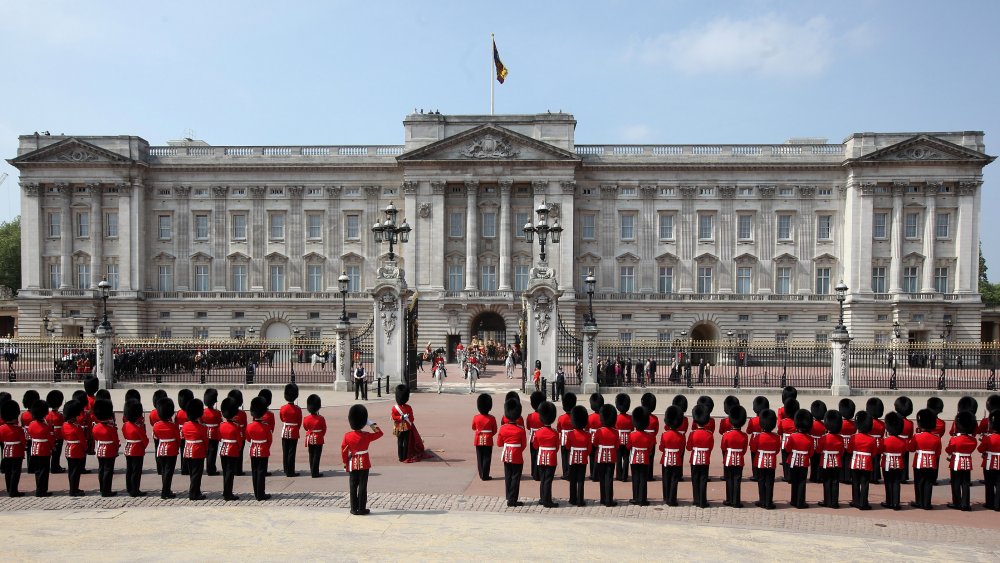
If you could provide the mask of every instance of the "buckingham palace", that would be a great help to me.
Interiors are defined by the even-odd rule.
[[[540,205],[563,227],[560,242],[546,249],[560,291],[559,316],[570,331],[581,326],[590,296],[602,338],[667,340],[671,338],[824,341],[838,319],[835,285],[846,283],[845,323],[853,337],[880,341],[896,332],[911,342],[957,339],[979,340],[983,307],[977,289],[982,171],[995,158],[986,154],[982,132],[853,133],[838,144],[814,137],[773,144],[576,145],[576,118],[563,112],[528,115],[448,115],[418,112],[404,118],[402,145],[218,146],[189,138],[155,147],[139,136],[23,135],[11,164],[20,170],[23,286],[17,300],[21,335],[44,335],[43,317],[62,336],[79,336],[90,330],[101,309],[96,284],[106,278],[111,286],[108,308],[119,336],[193,338],[289,337],[294,331],[313,338],[330,338],[341,314],[340,276],[348,277],[347,310],[360,323],[372,316],[371,288],[389,249],[375,242],[370,229],[391,202],[412,229],[408,242],[395,248],[407,285],[420,296],[420,344],[451,345],[477,335],[512,343],[521,316],[522,294],[540,250],[523,232]],[[583,280],[591,273],[597,281],[591,297]]]

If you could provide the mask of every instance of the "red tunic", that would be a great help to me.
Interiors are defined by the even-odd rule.
[[[873,418],[872,423],[872,429],[869,435],[876,439],[876,441],[881,453],[882,442],[885,436],[885,424],[881,419]]]
[[[28,436],[31,441],[31,456],[48,456],[52,454],[53,442],[54,440],[52,428],[45,422],[41,422],[32,420],[28,427]]]
[[[685,449],[685,435],[678,430],[667,428],[661,435],[658,448],[661,453],[661,465],[667,467],[673,467],[682,466],[683,462],[683,452]]]
[[[991,433],[989,418],[988,416],[981,419],[978,424],[976,428],[976,433],[980,435],[983,434],[987,434]]]
[[[205,427],[207,431],[207,439],[211,441],[218,441],[220,438],[220,431],[219,431],[222,420],[222,416],[220,411],[216,409],[206,407],[203,415],[201,419],[201,422]]]
[[[237,412],[235,418],[234,416],[235,422],[239,425],[244,437],[248,424],[248,416],[246,411],[241,410]]]
[[[33,420],[29,409],[20,413],[20,426],[22,427],[24,435],[27,437],[28,435],[28,428]]]
[[[383,433],[381,429],[377,427],[376,431],[372,432],[352,431],[345,434],[341,444],[342,460],[346,471],[350,471],[370,469],[371,467],[370,457],[368,452],[370,443],[382,437]]]
[[[556,429],[559,433],[560,437],[560,446],[566,447],[566,442],[568,434],[574,430],[572,423],[571,417],[569,413],[564,413],[558,417],[556,424]]]
[[[176,457],[179,452],[179,431],[177,425],[170,421],[161,421],[155,423],[153,427],[153,435],[159,442],[156,454],[157,457]]]
[[[181,429],[181,435],[185,443],[184,448],[183,457],[191,459],[205,459],[207,451],[208,430],[201,422],[193,421],[187,421]]]
[[[187,412],[183,410],[177,410],[175,417],[175,423],[179,431],[188,420]]]
[[[93,437],[95,444],[95,450],[97,458],[114,458],[118,456],[120,446],[120,442],[117,428],[112,421],[100,421],[94,424],[92,431]]]
[[[52,427],[55,440],[62,440],[62,425],[65,421],[61,413],[55,410],[51,410],[45,417],[46,422]],[[57,451],[55,455],[59,455]]]
[[[300,428],[302,421],[302,408],[292,403],[287,403],[280,408],[279,416],[282,423],[282,438],[298,440],[300,437]]]
[[[756,468],[760,469],[775,469],[777,465],[777,454],[780,450],[780,437],[775,433],[762,431],[751,439],[750,444],[750,448],[757,456]]]
[[[850,469],[854,470],[873,471],[873,457],[879,454],[880,449],[878,443],[875,438],[868,434],[855,433],[851,438],[848,450],[851,454]]]
[[[814,419],[812,427],[809,434],[813,438],[814,446],[814,453],[818,446],[820,438],[824,436],[827,432],[825,426],[822,421]]]
[[[86,452],[87,446],[85,433],[82,427],[75,421],[66,421],[63,425],[62,430],[65,447],[65,457],[69,459],[81,459],[86,457]]]
[[[797,432],[786,436],[785,444],[782,450],[789,453],[788,461],[789,467],[794,468],[808,467],[810,459],[814,451],[813,443],[813,439],[811,435]]]
[[[746,433],[752,437],[752,436],[761,432],[759,417],[755,416],[750,419],[747,424]]]
[[[845,450],[846,452],[849,447],[851,437],[857,432],[855,423],[852,420],[844,419],[841,430],[839,435],[842,439],[844,452]]]
[[[635,429],[630,415],[621,412],[617,417],[615,426],[618,432],[620,444],[625,448],[629,448],[629,435]]]
[[[945,451],[950,455],[950,469],[953,471],[971,471],[972,467],[972,453],[976,451],[977,443],[975,438],[966,434],[956,434],[950,439]]]
[[[524,420],[523,415],[522,417],[518,417],[516,421],[514,421],[515,424],[519,426],[524,427]],[[501,425],[510,423],[512,421],[509,421],[505,415],[501,419]]]
[[[303,428],[306,432],[305,443],[308,445],[324,445],[327,427],[325,419],[322,415],[316,414],[309,414],[303,421]]]
[[[524,428],[516,424],[507,423],[502,425],[497,432],[496,442],[497,446],[501,447],[501,462],[516,465],[523,465],[523,452],[527,445],[526,432]]]
[[[157,411],[155,409],[150,411],[149,418],[150,427],[153,427],[156,423],[160,421],[160,419]]]
[[[542,427],[539,414],[536,412],[531,412],[526,419],[526,424],[527,438],[529,443],[533,443],[533,438],[535,431]],[[534,444],[530,447],[534,448]]]
[[[595,433],[593,439],[593,445],[596,449],[595,459],[595,463],[616,463],[617,459],[617,451],[620,444],[619,435],[617,430],[605,427],[600,427]]]
[[[272,410],[267,410],[264,414],[262,418],[263,423],[268,427],[269,433],[273,435],[275,431],[276,427],[276,418]]]
[[[913,435],[914,431],[914,423],[907,418],[903,418],[903,428],[902,433],[898,436],[901,438],[908,441]]]
[[[588,423],[587,428],[590,434],[591,440],[591,444],[593,444],[594,436],[597,430],[601,427],[600,414],[599,412],[592,412],[588,417]]]
[[[881,465],[883,470],[887,471],[904,469],[903,455],[908,449],[908,441],[898,436],[887,436],[882,443],[882,451]]]
[[[125,441],[123,454],[128,457],[136,457],[145,455],[145,450],[149,443],[149,439],[144,425],[130,422],[125,422],[122,428],[122,434]]]
[[[13,458],[24,458],[26,443],[25,435],[23,429],[15,423],[12,424],[4,423],[0,425],[0,442],[2,442],[2,454],[4,459]]]
[[[793,418],[784,418],[779,422],[777,427],[781,442],[781,450],[784,451],[789,437],[796,432]]]
[[[944,436],[945,430],[945,424],[943,420],[939,418],[936,418],[935,429],[931,432],[940,438]]]
[[[688,431],[689,427],[689,422],[687,417],[683,416],[681,420],[681,424],[678,426],[677,431],[682,433],[686,435]]]
[[[493,446],[494,442],[494,436],[497,431],[497,426],[495,417],[491,415],[476,414],[472,420],[471,429],[475,432],[474,437],[474,446]]]
[[[982,463],[983,469],[989,471],[1000,471],[1000,434],[988,433],[990,434],[983,434],[982,440],[977,450],[983,454]]]
[[[656,438],[654,434],[650,434],[644,431],[634,431],[629,434],[630,453],[629,464],[640,465],[648,465],[654,456],[654,449],[656,446]]]
[[[689,460],[690,465],[703,465],[705,466],[710,465],[711,452],[714,447],[714,436],[712,431],[707,426],[703,428],[698,428],[693,431],[688,438],[686,446],[687,450],[691,453]]]
[[[718,434],[723,435],[727,432],[733,428],[728,418],[723,418],[720,422],[718,426]]]
[[[239,457],[243,447],[243,432],[238,423],[234,421],[230,421],[226,420],[220,424],[219,429],[220,440],[219,455],[226,457]]]
[[[397,404],[392,407],[390,414],[394,424],[394,429],[400,432],[408,431],[410,423],[414,422],[414,416],[412,408],[408,404],[404,405],[399,405]]]
[[[255,420],[247,426],[245,434],[247,440],[250,444],[250,456],[260,458],[269,458],[270,454],[270,446],[272,442],[272,436],[270,427],[261,420]]]
[[[918,469],[936,469],[938,466],[938,461],[942,450],[941,437],[932,431],[918,431],[911,439],[908,444],[909,451],[916,453],[913,457],[913,468]]]
[[[654,439],[654,446],[656,442],[656,438],[659,432],[660,423],[658,418],[656,415],[650,414],[649,417],[649,423],[647,428],[644,432],[652,435]]]
[[[844,442],[841,436],[827,433],[819,439],[817,451],[820,456],[820,468],[825,469],[831,469],[840,468],[842,455],[845,450]]]
[[[588,463],[590,453],[592,449],[591,442],[591,436],[588,430],[583,430],[573,429],[567,436],[565,445],[569,450],[569,461],[570,465],[584,465]]]
[[[535,432],[532,441],[532,447],[538,450],[537,464],[540,466],[556,466],[558,457],[556,454],[560,444],[559,434],[550,427],[544,426]]]
[[[786,419],[785,414],[785,410],[783,406],[778,409],[776,414],[777,420],[779,424],[779,426],[781,422]]]
[[[724,467],[744,467],[744,459],[748,446],[748,436],[742,431],[738,429],[731,429],[722,436],[720,447],[723,455]]]

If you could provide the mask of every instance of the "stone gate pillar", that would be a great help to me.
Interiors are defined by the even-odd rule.
[[[849,346],[851,339],[846,329],[844,330],[834,330],[830,338],[832,350],[831,358],[832,360],[832,375],[831,394],[835,396],[850,396],[851,390],[849,377],[850,363]]]
[[[562,293],[558,288],[553,271],[543,264],[530,270],[528,286],[524,294],[527,317],[526,339],[528,344],[527,368],[529,373],[529,380],[535,368],[535,361],[541,361],[541,376],[549,381],[554,381],[558,362],[557,345],[557,334],[559,319],[557,303]]]
[[[375,285],[370,292],[374,300],[374,323],[373,328],[374,358],[374,377],[389,378],[390,387],[400,383],[407,383],[405,369],[406,331],[404,326],[406,305],[413,292],[407,287],[402,269],[398,268],[394,262],[389,262],[379,268]]]
[[[583,327],[583,373],[581,379],[581,394],[588,394],[600,391],[597,382],[596,366],[597,352],[597,336],[599,332],[596,325],[585,323]]]
[[[110,325],[101,323],[95,331],[96,341],[96,358],[94,372],[100,382],[101,388],[111,389],[114,385],[114,364],[112,348],[113,330]]]
[[[351,326],[349,322],[340,321],[335,327],[336,333],[335,362],[335,374],[334,391],[350,391],[352,355],[351,344]]]

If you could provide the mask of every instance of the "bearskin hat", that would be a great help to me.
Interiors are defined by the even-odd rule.
[[[369,415],[366,407],[360,404],[356,404],[351,406],[348,413],[348,419],[349,425],[352,430],[361,430],[367,423]]]
[[[184,409],[190,421],[199,421],[205,412],[204,403],[199,399],[193,398],[189,400]]]
[[[986,400],[986,406],[987,412],[991,413],[999,408],[1000,408],[1000,394],[991,394]]]
[[[67,401],[63,407],[63,416],[68,421],[73,421],[78,418],[83,411],[84,404],[74,398],[69,401]]]
[[[404,384],[400,384],[395,387],[395,400],[398,405],[406,405],[410,397],[410,390],[408,386]]]
[[[215,406],[218,402],[218,390],[214,388],[209,388],[204,391],[203,400],[204,406],[210,408]]]
[[[284,397],[285,401],[291,403],[298,399],[299,395],[299,389],[296,383],[287,383],[284,388]]]
[[[568,393],[564,393],[562,400],[562,408],[565,413],[570,413],[577,404],[578,400],[576,394],[571,392],[566,392]]]
[[[539,407],[545,400],[545,394],[540,391],[533,391],[529,397],[529,402],[531,406],[533,411],[537,412]]]
[[[504,399],[504,404],[509,400],[513,399],[514,400],[520,400],[519,393],[515,390],[511,390],[506,393]]]
[[[186,403],[195,397],[192,390],[185,388],[178,391],[177,398],[177,405],[181,410],[185,409]]]
[[[872,416],[866,411],[858,411],[855,416],[855,423],[858,434],[868,434],[871,432],[873,424]]]
[[[259,396],[252,399],[250,405],[250,409],[251,416],[255,419],[259,419],[263,417],[269,409],[265,399]]]
[[[926,408],[928,409],[922,409],[916,413],[917,427],[925,431],[932,431],[936,429],[937,416],[932,409]]]
[[[128,421],[133,423],[142,418],[143,414],[142,404],[134,400],[129,400],[125,402],[123,409],[124,418]]]
[[[814,419],[815,420],[823,420],[825,416],[826,411],[828,410],[826,404],[821,400],[816,400],[811,403],[810,408],[810,412]]]
[[[881,418],[884,413],[884,403],[877,397],[870,397],[866,403],[865,411],[875,419]]]
[[[640,406],[635,408],[632,412],[632,419],[635,430],[640,431],[645,431],[649,426],[650,420],[649,413],[644,409],[646,408]]]
[[[573,427],[578,430],[585,430],[588,425],[588,413],[587,408],[581,405],[577,405],[572,410],[570,414]]]
[[[776,412],[768,408],[762,411],[759,415],[759,421],[762,431],[769,432],[773,431],[777,424],[777,417]]]
[[[657,404],[656,396],[649,392],[642,394],[640,399],[640,403],[642,407],[646,409],[647,413],[651,414],[655,412]]]
[[[538,412],[541,423],[545,426],[549,426],[555,422],[557,415],[557,411],[555,405],[548,401],[544,401],[539,407],[537,412]]]
[[[934,412],[935,415],[940,415],[944,408],[944,404],[942,399],[935,396],[927,399],[926,406],[929,409]]]
[[[237,416],[239,409],[237,406],[235,401],[230,397],[226,397],[221,401],[220,409],[223,417],[228,420],[232,419]]]
[[[710,396],[704,395],[698,398],[697,403],[702,405],[706,408],[709,415],[713,412],[714,408],[714,400]]]
[[[729,414],[729,421],[731,426],[735,429],[742,428],[745,423],[746,425],[747,414],[745,409],[740,405],[736,405],[731,407]]]
[[[88,396],[92,396],[96,393],[100,386],[100,383],[97,377],[92,375],[89,375],[84,378],[83,382],[83,386]]]
[[[52,390],[48,392],[46,398],[46,402],[51,410],[58,410],[62,406],[64,399],[63,393],[59,390]]]
[[[789,399],[783,403],[784,411],[784,418],[794,418],[797,413],[800,409],[799,402],[795,399]]]
[[[803,409],[799,409],[795,415],[794,421],[796,430],[802,433],[809,433],[812,428],[814,419],[811,413]]]
[[[701,427],[705,426],[711,418],[709,411],[704,404],[700,403],[695,405],[692,411],[692,418],[695,424]]]
[[[0,417],[4,422],[11,423],[16,422],[20,414],[20,408],[16,402],[12,400],[7,400],[0,403]]]
[[[606,404],[602,406],[600,413],[600,419],[602,427],[611,428],[615,428],[617,420],[617,411],[613,405]]]
[[[94,394],[95,399],[101,399],[111,401],[111,395],[109,389],[100,389]]]
[[[787,386],[782,389],[781,396],[783,405],[786,402],[790,399],[797,399],[797,389],[792,386]]]
[[[615,398],[615,405],[619,413],[624,414],[628,412],[631,406],[631,400],[629,395],[624,393],[618,393]]]
[[[759,416],[762,411],[769,408],[769,400],[763,396],[759,395],[754,398],[752,405],[752,408],[754,413]]]
[[[899,436],[903,431],[903,419],[899,414],[894,411],[885,414],[884,420],[886,435],[891,436]]]
[[[111,420],[114,416],[114,411],[112,403],[110,401],[102,399],[96,399],[93,407],[92,412],[96,420],[100,421]]]
[[[978,409],[978,403],[976,399],[970,396],[962,396],[957,403],[957,412],[971,412],[974,416]]]
[[[158,389],[153,392],[152,398],[152,405],[155,410],[155,406],[160,399],[167,396],[167,392],[162,389]]]
[[[839,434],[842,429],[843,423],[843,418],[840,412],[836,410],[827,410],[823,419],[823,423],[827,431],[832,434]]]
[[[726,415],[730,414],[731,410],[734,406],[739,406],[740,402],[738,398],[732,395],[729,395],[725,397],[723,404],[723,410]]]
[[[672,401],[672,405],[677,406],[680,410],[681,414],[683,415],[687,412],[688,406],[688,401],[686,396],[678,394],[674,397]]]
[[[595,412],[599,412],[604,404],[604,398],[602,394],[598,393],[592,393],[590,396],[590,407],[591,411]]]
[[[911,399],[906,396],[899,396],[894,402],[894,411],[904,418],[910,416],[913,411],[913,404]]]
[[[242,393],[239,389],[231,389],[226,396],[233,399],[238,409],[242,407],[244,403],[244,397]]]
[[[666,427],[673,429],[679,428],[683,421],[683,414],[677,406],[672,405],[666,409],[664,416],[664,423]]]
[[[29,409],[33,420],[39,421],[43,421],[49,411],[49,408],[46,402],[41,400],[36,400]]]
[[[273,396],[272,391],[268,388],[262,388],[258,393],[258,397],[262,398],[265,402],[266,406],[270,406],[273,400]]]
[[[849,398],[842,398],[838,405],[838,410],[843,420],[853,420],[856,410],[856,406],[853,400]]]
[[[318,413],[322,406],[322,404],[320,396],[316,394],[310,394],[307,398],[306,402],[307,412],[314,414]]]
[[[480,414],[485,415],[489,414],[490,410],[492,409],[493,403],[492,396],[486,393],[481,393],[477,398],[477,409]]]
[[[977,423],[974,413],[967,411],[960,411],[955,418],[955,425],[958,433],[972,435],[975,431]]]
[[[515,399],[510,399],[505,402],[504,409],[505,416],[512,424],[519,418],[521,417],[522,411],[522,406],[520,401]]]
[[[39,392],[33,389],[28,389],[23,395],[21,405],[29,412],[34,403],[40,400]]]
[[[0,392],[0,403],[13,399],[10,393],[5,391],[1,391],[3,392]]]
[[[88,397],[89,397],[84,390],[80,389],[74,391],[72,395],[72,399],[85,406],[89,404]]]
[[[996,409],[991,411],[989,421],[990,419],[990,427],[993,433],[1000,433],[1000,409]]]
[[[135,388],[131,388],[125,391],[124,400],[125,402],[132,400],[141,402],[141,395],[139,391]]]

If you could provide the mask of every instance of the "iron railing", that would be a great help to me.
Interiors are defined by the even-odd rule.
[[[581,374],[579,371],[583,367],[579,365],[582,361],[583,347],[583,341],[566,327],[561,317],[559,319],[557,334],[557,359],[559,366],[563,367],[566,377],[566,383],[571,384],[581,384]],[[555,371],[551,377],[555,381]]]
[[[0,340],[0,349],[8,382],[57,382],[79,381],[92,372],[96,363],[95,340],[78,338],[44,338],[19,337]]]
[[[855,342],[850,344],[850,383],[852,387],[871,389],[978,389],[997,390],[996,372],[1000,359],[1000,343],[972,341],[917,343],[895,342]]]

